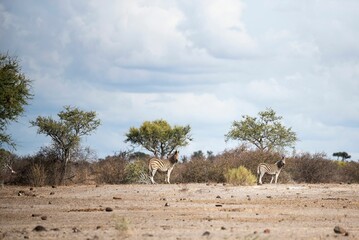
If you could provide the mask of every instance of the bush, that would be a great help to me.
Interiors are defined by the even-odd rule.
[[[350,162],[346,162],[346,164],[340,169],[340,173],[342,177],[341,181],[351,183],[359,183],[359,163],[357,162],[352,161]]]
[[[125,177],[125,174],[126,160],[120,156],[113,156],[111,157],[106,157],[106,159],[101,160],[95,164],[94,170],[96,175],[95,179],[96,183],[100,183],[100,184],[104,183],[109,184],[118,184],[123,182]]]
[[[228,183],[230,183],[234,185],[254,185],[256,182],[256,177],[246,168],[242,166],[239,166],[241,167],[229,169],[225,175],[225,177]]]
[[[132,163],[128,163],[125,168],[125,177],[123,183],[150,183],[150,180],[147,172],[147,165],[145,161],[138,159]]]
[[[308,153],[305,153],[290,160],[285,167],[290,174],[291,174],[292,178],[295,182],[318,183],[325,183],[336,182],[340,181],[341,176],[339,174],[338,165],[336,162],[329,160],[325,158],[325,154],[320,154],[320,153],[312,155]]]
[[[34,186],[35,187],[40,187],[45,185],[46,181],[46,173],[45,168],[43,165],[39,164],[33,164],[30,168],[29,170],[28,177],[30,185]]]

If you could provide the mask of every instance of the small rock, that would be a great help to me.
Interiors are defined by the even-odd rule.
[[[119,197],[114,196],[113,199],[118,200],[123,200],[121,199],[123,198]]]
[[[39,217],[41,215],[39,214],[32,214],[32,217]]]
[[[42,221],[43,220],[47,220],[47,216],[41,216]]]
[[[273,197],[271,196],[265,196],[270,199],[271,198]]]
[[[29,187],[31,188],[28,190],[33,191],[33,187]]]
[[[49,205],[53,203],[51,202],[50,200],[48,203]]]
[[[265,229],[263,232],[267,234],[271,233],[270,232],[270,229]]]
[[[343,228],[339,226],[335,226],[334,231],[334,232],[338,234],[342,234],[346,236],[348,236],[349,235],[347,231]]]
[[[72,229],[74,233],[77,233],[81,231],[77,228],[75,227],[74,227]]]
[[[169,203],[165,203],[164,207],[165,206],[166,207],[170,206]]]
[[[52,184],[52,188],[57,188],[57,186],[53,185]]]
[[[221,230],[225,230],[227,229],[223,226],[222,225]]]
[[[218,207],[222,207],[224,205],[220,204],[217,204],[214,206]]]
[[[22,190],[21,189],[18,193],[18,197],[19,196],[25,195],[25,192]]]
[[[54,192],[50,192],[50,195],[54,195],[56,193]]]
[[[210,232],[209,231],[205,231],[202,235],[203,236],[209,236],[210,234]]]
[[[40,225],[37,226],[32,230],[38,232],[44,231],[47,231],[46,228]]]
[[[110,207],[106,207],[105,210],[107,212],[112,212],[114,210]]]
[[[146,233],[141,236],[148,237],[153,237],[155,235],[148,233]]]
[[[219,196],[216,196],[217,199],[221,199],[221,196],[217,195]]]

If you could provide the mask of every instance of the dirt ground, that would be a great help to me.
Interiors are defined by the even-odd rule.
[[[318,185],[298,184],[286,184],[254,186],[236,186],[221,184],[159,184],[157,185],[91,185],[31,188],[27,187],[6,186],[0,190],[0,239],[164,239],[333,239],[359,239],[359,184],[322,184]],[[347,233],[338,234],[334,232],[335,225],[345,229]]]

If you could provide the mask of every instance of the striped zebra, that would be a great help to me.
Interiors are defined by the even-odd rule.
[[[152,184],[155,184],[154,177],[157,171],[163,172],[167,172],[167,175],[165,179],[166,183],[170,183],[170,176],[175,164],[178,162],[179,156],[179,152],[176,150],[172,156],[170,158],[166,159],[159,159],[154,157],[154,158],[149,159],[149,166],[148,164],[149,169],[150,179]]]
[[[272,176],[271,178],[271,182],[269,183],[272,183],[275,176],[275,183],[277,183],[277,180],[280,173],[282,169],[285,164],[285,157],[283,156],[281,160],[278,161],[274,164],[260,163],[257,168],[258,184],[261,185],[262,183],[262,177],[266,174],[268,174]]]

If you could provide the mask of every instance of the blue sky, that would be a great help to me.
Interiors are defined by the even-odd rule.
[[[85,138],[83,144],[92,148],[100,158],[131,147],[124,142],[126,132],[133,126],[138,127],[146,120],[164,119],[172,125],[191,125],[194,141],[180,151],[187,156],[196,150],[219,152],[238,146],[238,142],[225,142],[224,137],[234,120],[240,120],[242,115],[255,115],[269,106],[283,117],[283,124],[294,129],[300,140],[296,145],[296,151],[313,153],[324,152],[331,156],[333,152],[346,151],[355,159],[359,159],[359,21],[359,0],[321,0],[285,1],[281,0],[263,1],[255,0],[239,1],[231,0],[181,1],[167,0],[145,1],[128,0],[116,1],[85,1],[5,0],[0,2],[0,50],[18,56],[21,60],[22,70],[33,82],[34,98],[26,109],[26,114],[8,128],[18,145],[17,154],[34,154],[43,146],[50,143],[50,138],[36,134],[36,129],[29,126],[29,121],[40,115],[55,117],[65,104],[97,112],[102,124],[94,134]]]

